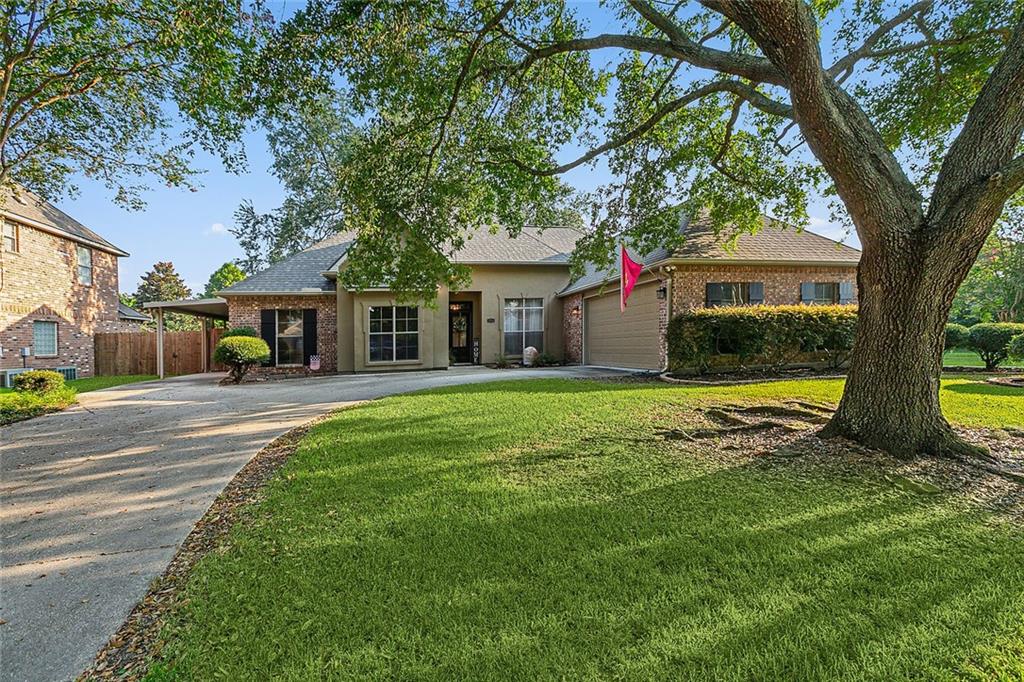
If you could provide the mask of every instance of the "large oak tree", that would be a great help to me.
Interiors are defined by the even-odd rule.
[[[347,162],[339,169],[337,189],[345,226],[360,231],[347,277],[356,286],[387,280],[400,289],[429,295],[438,280],[458,284],[466,273],[447,259],[474,230],[548,222],[568,209],[582,209],[591,229],[575,256],[608,265],[615,241],[626,238],[642,249],[675,239],[680,211],[706,210],[722,230],[757,229],[762,211],[802,224],[809,192],[819,190],[836,196],[864,245],[859,273],[860,321],[843,399],[825,434],[843,435],[902,456],[930,453],[960,456],[979,453],[958,438],[940,412],[939,385],[944,326],[954,295],[1007,203],[1024,186],[1024,20],[1021,3],[978,0],[923,1],[899,5],[886,1],[714,0],[695,2],[624,0],[607,4],[601,31],[590,30],[578,7],[556,0],[367,3],[314,1],[284,26],[266,59],[266,103],[278,113],[307,93],[343,85],[357,126]],[[569,192],[559,176],[603,158],[612,180],[585,195]]]

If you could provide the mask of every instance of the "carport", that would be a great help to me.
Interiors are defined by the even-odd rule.
[[[209,341],[209,324],[211,320],[228,321],[228,307],[225,299],[217,297],[213,298],[191,300],[157,301],[142,304],[144,308],[152,311],[157,325],[157,374],[161,379],[165,377],[164,352],[165,314],[169,312],[190,315],[200,318],[202,322],[203,340],[203,367],[205,372],[210,370],[212,354]]]

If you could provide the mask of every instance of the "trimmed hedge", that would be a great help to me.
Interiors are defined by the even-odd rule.
[[[1024,332],[1012,338],[1007,348],[1009,357],[1024,360]]]
[[[225,338],[241,336],[250,337],[259,337],[259,334],[253,327],[245,326],[230,328],[224,331],[220,336],[221,339]]]
[[[1008,347],[1012,339],[1016,336],[1024,333],[1024,323],[983,323],[970,327],[968,338],[968,347],[978,353],[984,362],[987,370],[993,370],[1009,356]]]
[[[667,334],[668,344],[668,362],[670,371],[689,370],[704,372],[712,365],[712,358],[717,355],[735,355],[740,366],[753,362],[781,368],[808,354],[812,354],[835,369],[845,363],[852,348],[857,317],[857,307],[844,305],[824,306],[795,305],[791,306],[751,306],[699,309],[678,315],[669,322]]]
[[[248,371],[254,366],[270,359],[270,348],[262,338],[244,336],[231,336],[219,340],[214,352],[214,361],[230,366],[229,375],[234,383],[240,383]]]
[[[34,370],[18,374],[13,377],[13,386],[16,391],[31,393],[38,395],[45,395],[65,388],[65,379],[61,373],[50,370]]]
[[[969,328],[959,324],[951,323],[946,325],[945,334],[945,350],[949,350],[968,347],[969,337]]]

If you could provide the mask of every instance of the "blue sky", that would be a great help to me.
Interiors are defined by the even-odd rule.
[[[227,231],[233,224],[233,214],[243,200],[251,200],[258,211],[267,211],[277,206],[285,196],[280,185],[269,171],[272,162],[262,130],[253,130],[245,139],[249,170],[242,174],[226,173],[217,158],[197,154],[195,165],[206,172],[198,179],[198,191],[166,187],[154,179],[151,190],[145,194],[146,208],[141,211],[128,211],[112,203],[112,193],[100,183],[79,179],[80,195],[55,202],[63,210],[132,255],[120,262],[120,290],[126,292],[135,292],[141,275],[159,261],[171,260],[194,293],[201,292],[210,274],[224,262],[240,257],[242,253],[234,237]],[[818,200],[810,208],[812,230],[857,245],[856,236],[846,236],[844,228],[828,225],[828,208]],[[581,168],[566,176],[566,180],[581,189],[590,189],[607,179],[607,171],[602,163],[595,168]],[[579,3],[580,11],[589,19],[593,33],[600,33],[614,29],[615,18],[594,3]],[[288,15],[299,3],[272,3],[278,16]]]

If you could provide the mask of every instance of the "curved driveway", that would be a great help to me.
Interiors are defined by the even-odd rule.
[[[358,401],[424,388],[495,380],[561,376],[602,376],[618,372],[583,367],[507,371],[469,368],[440,371],[330,377],[225,387],[216,386],[217,375],[197,375],[82,394],[79,407],[0,429],[0,680],[61,680],[75,677],[116,630],[154,578],[162,573],[180,544],[226,484],[256,452],[279,435],[333,409]]]

